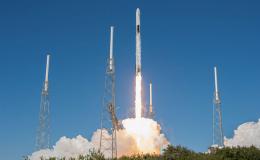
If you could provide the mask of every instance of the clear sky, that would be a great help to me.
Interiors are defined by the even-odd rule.
[[[52,146],[61,136],[73,137],[80,134],[89,139],[94,131],[100,126],[100,110],[104,88],[105,61],[109,51],[109,35],[110,25],[115,25],[114,50],[116,61],[116,100],[119,118],[126,118],[134,104],[135,40],[135,11],[138,6],[141,10],[142,61],[143,83],[147,96],[149,81],[153,82],[153,96],[156,119],[161,123],[164,132],[173,145],[180,144],[196,151],[205,151],[212,141],[212,106],[213,88],[213,66],[217,65],[219,69],[219,85],[222,99],[224,136],[231,137],[239,124],[249,121],[256,121],[260,116],[259,100],[260,96],[260,77],[259,73],[260,63],[260,2],[256,0],[247,1],[243,0],[195,0],[125,1],[118,0],[74,1],[55,1],[51,0],[39,1],[7,1],[1,0],[0,5],[0,53],[1,57],[0,70],[0,159],[15,160],[34,151],[40,100],[40,94],[44,79],[46,53],[51,51],[50,73],[51,125],[51,142]]]

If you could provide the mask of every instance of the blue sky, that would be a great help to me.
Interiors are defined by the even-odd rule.
[[[260,82],[259,70],[260,48],[260,20],[259,1],[227,0],[187,0],[179,1],[175,0],[149,1],[122,1],[118,0],[104,1],[99,0],[93,1],[5,1],[1,0],[0,5],[0,53],[1,57],[0,70],[1,75],[0,82],[0,159],[20,159],[21,156],[29,154],[34,150],[40,100],[40,94],[44,78],[46,53],[51,51],[50,76],[51,124],[51,145],[55,143],[61,136],[73,137],[79,134],[89,138],[100,125],[100,110],[104,86],[105,63],[109,48],[109,25],[115,25],[114,50],[116,62],[116,85],[118,113],[119,118],[126,118],[133,107],[134,103],[135,39],[135,11],[138,6],[141,10],[142,62],[142,67],[145,93],[148,93],[149,81],[153,82],[153,96],[156,118],[162,126],[164,132],[173,145],[180,144],[196,151],[205,151],[212,141],[212,108],[213,84],[213,66],[217,65],[219,69],[219,83],[223,106],[223,124],[225,136],[231,137],[235,128],[241,123],[249,121],[256,121],[260,116],[259,98]]]

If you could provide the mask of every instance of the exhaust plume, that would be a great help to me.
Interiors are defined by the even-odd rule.
[[[135,118],[141,118],[142,114],[141,116],[142,110],[142,86],[141,87],[142,81],[142,77],[140,72],[138,73],[137,73],[136,77],[136,81],[135,96]]]
[[[167,147],[169,143],[164,134],[161,133],[161,128],[159,124],[155,121],[151,119],[143,118],[135,119],[137,118],[132,118],[128,119],[124,119],[122,122],[124,129],[117,131],[117,147],[118,157],[125,155],[142,154],[150,153],[155,154],[160,154],[161,150]],[[74,138],[61,137],[51,149],[45,149],[37,151],[33,153],[29,156],[30,160],[41,160],[41,157],[45,158],[49,158],[53,157],[58,158],[64,158],[67,160],[71,158],[77,158],[81,155],[86,156],[89,152],[89,151],[93,149],[97,151],[99,149],[100,135],[100,128],[94,132],[90,141],[82,136],[80,134]],[[111,137],[106,130],[103,130],[103,136],[107,137],[105,141],[102,141],[103,145],[106,146],[111,145]],[[111,155],[103,155],[108,158]],[[106,151],[102,153],[107,153]]]

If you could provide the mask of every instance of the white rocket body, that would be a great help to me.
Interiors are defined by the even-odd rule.
[[[49,68],[49,64],[50,56],[48,53],[47,57],[46,68],[45,80],[44,87],[44,91],[46,91],[47,93],[48,89],[48,80]]]
[[[141,9],[137,8],[136,13],[136,74],[141,74],[141,42],[140,27],[140,10]]]

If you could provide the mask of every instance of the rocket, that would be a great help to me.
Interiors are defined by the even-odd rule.
[[[48,78],[49,70],[49,66],[50,54],[47,55],[46,69],[45,78],[44,87],[44,91],[47,92],[48,90]]]
[[[136,13],[136,75],[139,74],[141,74],[141,42],[140,27],[140,10],[141,9],[137,8]]]

